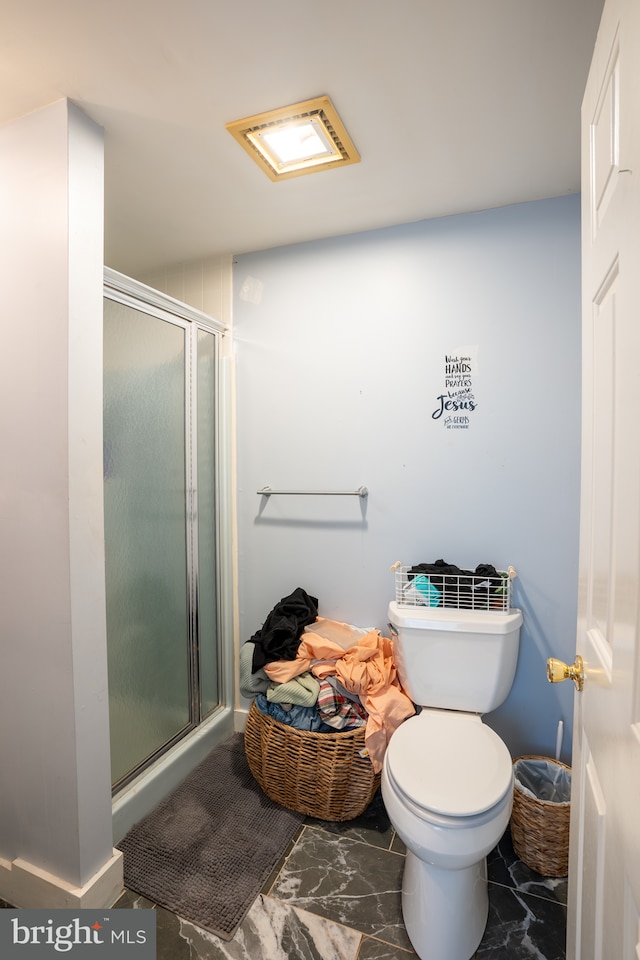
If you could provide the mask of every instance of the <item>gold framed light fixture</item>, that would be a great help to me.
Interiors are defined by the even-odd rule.
[[[322,170],[359,162],[360,157],[328,95],[316,98],[226,124],[226,128],[274,182]]]

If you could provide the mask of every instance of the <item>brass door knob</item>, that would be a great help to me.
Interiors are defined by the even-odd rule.
[[[572,679],[578,691],[582,691],[584,683],[584,666],[582,657],[577,654],[574,663],[569,665],[560,660],[553,658],[547,659],[547,677],[550,683],[554,683],[561,682],[568,679]]]

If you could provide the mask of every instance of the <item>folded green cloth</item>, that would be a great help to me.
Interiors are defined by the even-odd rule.
[[[320,688],[319,681],[309,671],[283,683],[272,682],[265,693],[268,701],[281,704],[287,703],[310,707],[314,706],[317,700]]]
[[[252,662],[254,647],[255,645],[250,641],[246,641],[240,648],[239,663],[239,681],[240,691],[243,697],[247,699],[251,699],[255,698],[257,694],[266,692],[269,686],[272,682],[263,669],[259,669],[255,674],[252,671]]]

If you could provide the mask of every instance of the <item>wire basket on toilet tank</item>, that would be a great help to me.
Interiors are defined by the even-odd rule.
[[[513,567],[501,572],[489,564],[480,564],[473,570],[464,570],[442,560],[432,563],[421,563],[406,567],[398,562],[391,568],[395,573],[395,601],[403,606],[420,607],[442,607],[471,610],[490,610],[496,612],[508,612],[511,605],[511,589],[516,573]]]

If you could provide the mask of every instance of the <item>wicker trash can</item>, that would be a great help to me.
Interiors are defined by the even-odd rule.
[[[519,859],[532,869],[546,877],[565,877],[568,870],[571,768],[559,761],[544,757],[531,755],[514,759],[514,774],[515,778],[513,804],[511,819],[511,832],[514,849]]]
[[[262,713],[253,702],[249,712],[244,736],[245,752],[251,772],[267,796],[286,808],[327,821],[343,821],[353,819],[361,814],[371,802],[380,784],[380,774],[375,774],[369,757],[365,754],[364,727],[351,731],[331,733],[317,733],[298,730]]]

